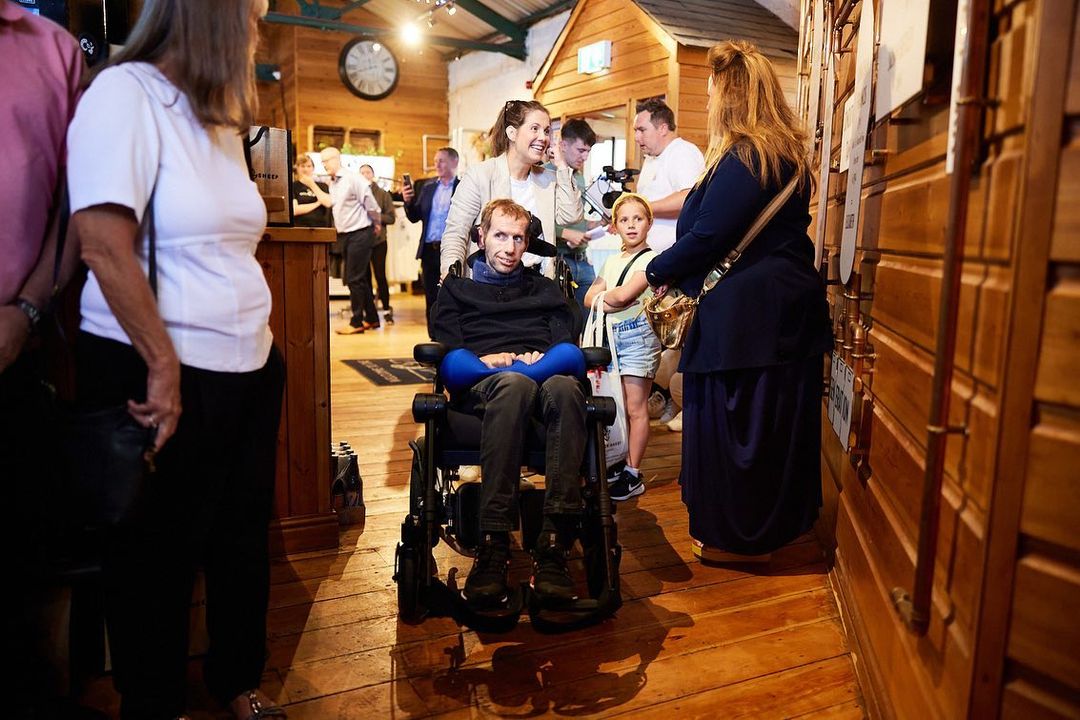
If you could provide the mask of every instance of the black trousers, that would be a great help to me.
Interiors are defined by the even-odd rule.
[[[386,272],[387,243],[385,239],[374,245],[372,253],[372,269],[377,290],[376,295],[383,310],[390,310],[389,288],[387,283]]]
[[[421,267],[422,279],[425,295],[426,317],[429,337],[432,337],[433,324],[432,309],[435,304],[439,290],[440,274],[440,254],[441,243],[425,243],[421,255]]]
[[[480,526],[482,531],[508,531],[515,527],[515,497],[520,476],[521,462],[529,425],[533,418],[540,419],[546,430],[545,475],[546,484],[544,514],[581,514],[582,506],[580,473],[583,461],[586,435],[584,394],[579,380],[566,376],[553,376],[541,385],[519,373],[501,371],[480,381],[455,402],[458,409],[482,416],[481,451],[482,487],[480,505]]]
[[[380,322],[375,305],[372,290],[371,262],[375,239],[374,230],[371,226],[348,233],[339,234],[339,240],[343,240],[345,251],[345,282],[349,289],[352,315],[350,323],[353,327],[360,327],[364,321],[376,326]]]
[[[59,537],[58,515],[64,501],[57,490],[60,478],[55,476],[56,425],[50,409],[51,401],[40,374],[40,359],[35,352],[26,351],[0,374],[0,478],[8,511],[0,527],[0,540],[5,553],[5,574],[9,579],[0,611],[0,624],[5,650],[0,666],[9,686],[15,692],[10,693],[5,713],[15,717],[51,717],[51,705],[63,692],[62,670],[53,666],[49,659],[50,631],[49,602],[55,593],[45,578],[53,554],[49,547],[51,538]]]
[[[149,488],[144,512],[137,521],[114,530],[107,539],[103,564],[107,621],[116,688],[122,694],[121,717],[127,719],[172,718],[184,711],[190,606],[195,568],[200,562],[205,572],[207,621],[210,643],[204,674],[209,689],[222,703],[259,684],[265,663],[266,616],[269,592],[268,530],[274,493],[276,445],[284,379],[283,362],[275,347],[261,370],[243,373],[214,372],[181,366],[181,396],[183,411],[177,431],[156,458],[157,472]],[[79,337],[78,384],[81,404],[91,409],[145,398],[146,366],[132,347],[84,333]]]

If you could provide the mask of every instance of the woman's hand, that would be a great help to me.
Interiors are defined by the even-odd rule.
[[[174,361],[159,368],[150,368],[147,377],[147,397],[145,403],[137,403],[132,400],[128,400],[128,412],[143,426],[157,429],[154,444],[154,451],[160,450],[175,432],[182,412],[180,394],[180,362],[174,358]]]
[[[548,151],[552,162],[557,169],[564,169],[569,167],[562,153],[560,142],[554,140],[550,143]]]
[[[669,284],[665,284],[655,287],[653,291],[654,296],[659,297],[663,297],[669,289]]]
[[[495,353],[482,356],[479,358],[488,368],[498,368],[507,367],[513,363],[515,359],[515,354],[507,352]]]

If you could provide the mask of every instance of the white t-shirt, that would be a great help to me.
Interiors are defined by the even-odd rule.
[[[534,215],[536,215],[537,203],[536,199],[535,188],[532,181],[528,178],[524,180],[517,180],[511,177],[511,199]],[[522,263],[526,266],[533,266],[542,262],[544,258],[531,253],[525,253],[522,258]]]
[[[646,157],[636,186],[637,192],[650,201],[658,200],[668,196],[677,191],[691,188],[703,172],[705,166],[703,154],[695,145],[679,137],[675,137],[659,155]],[[648,246],[657,252],[662,252],[675,243],[677,218],[656,218],[648,235]]]
[[[233,128],[203,128],[192,113],[187,98],[154,67],[145,63],[126,63],[103,71],[83,96],[68,131],[68,183],[72,213],[108,202],[131,208],[140,222],[153,190],[154,194],[158,298],[158,308],[182,364],[211,371],[244,372],[260,369],[266,362],[273,341],[268,323],[272,300],[263,272],[254,255],[266,222],[266,208],[248,173],[241,138]],[[81,298],[82,331],[131,344],[107,304],[96,278],[91,272]],[[146,268],[147,240],[139,238],[137,252]]]

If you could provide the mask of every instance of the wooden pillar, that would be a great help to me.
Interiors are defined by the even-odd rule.
[[[330,503],[330,417],[329,332],[327,266],[328,246],[336,239],[333,229],[299,228],[267,228],[256,254],[266,276],[272,297],[271,326],[275,344],[283,355],[286,369],[286,383],[277,448],[275,499],[275,516],[270,529],[271,554],[276,555],[337,547],[338,521]]]

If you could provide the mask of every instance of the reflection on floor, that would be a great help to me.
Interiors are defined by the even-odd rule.
[[[410,460],[407,442],[419,434],[410,414],[411,397],[422,385],[377,387],[342,362],[347,359],[411,356],[412,345],[427,338],[422,327],[422,298],[393,297],[397,323],[362,335],[331,337],[333,440],[347,440],[359,454],[366,506],[364,522],[344,530],[337,551],[306,554],[275,563],[272,569],[269,658],[263,686],[297,719],[451,716],[588,716],[770,718],[816,717],[862,718],[852,663],[817,543],[808,536],[774,554],[771,564],[758,570],[702,566],[690,554],[686,513],[679,499],[680,437],[657,423],[644,467],[649,491],[619,507],[624,605],[617,617],[593,628],[555,635],[538,634],[524,618],[515,631],[499,635],[473,632],[446,618],[431,618],[416,627],[397,622],[392,558],[407,500],[406,489]],[[455,569],[461,583],[471,562],[442,546],[435,551],[442,578]],[[196,695],[194,717],[215,717],[207,700]],[[514,577],[527,578],[528,560],[519,550]]]

